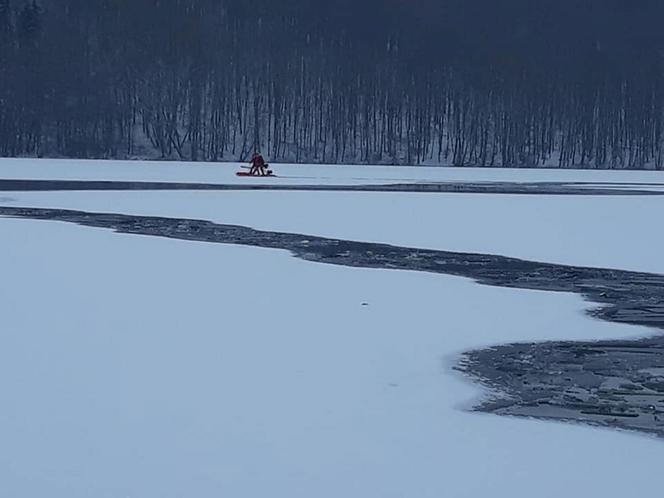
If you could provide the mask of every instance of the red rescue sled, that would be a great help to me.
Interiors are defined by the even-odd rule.
[[[236,173],[236,176],[243,177],[252,177],[261,178],[270,177],[274,177],[276,176],[272,170],[268,170],[267,174],[265,175],[253,175],[246,171],[241,171]]]

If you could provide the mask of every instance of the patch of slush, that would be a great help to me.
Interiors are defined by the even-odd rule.
[[[182,218],[204,219],[223,224],[235,224],[265,230],[307,234],[341,239],[383,243],[420,248],[500,255],[550,263],[664,273],[664,231],[659,230],[660,213],[664,212],[664,197],[547,196],[325,192],[186,192],[59,192],[13,193],[17,206],[51,208]]]

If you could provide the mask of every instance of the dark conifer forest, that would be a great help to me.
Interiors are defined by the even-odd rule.
[[[243,160],[256,148],[272,161],[408,164],[435,163],[463,166],[662,168],[664,147],[664,2],[660,0],[0,0],[0,156],[103,158],[162,158],[200,161]]]

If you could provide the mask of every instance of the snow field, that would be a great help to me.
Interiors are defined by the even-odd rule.
[[[52,159],[22,159],[0,158],[0,178],[5,179],[111,180],[120,181],[145,181],[215,183],[319,184],[349,185],[412,182],[445,182],[462,181],[485,182],[494,181],[507,182],[613,182],[624,186],[635,182],[664,183],[664,171],[594,170],[529,169],[429,167],[425,166],[409,167],[379,166],[317,165],[271,164],[279,178],[239,178],[234,175],[244,163],[201,163],[145,161],[115,161]]]
[[[659,467],[664,446],[654,438],[603,429],[475,414],[464,410],[483,392],[450,369],[464,350],[507,342],[564,339],[586,340],[642,336],[650,330],[590,320],[582,312],[588,306],[578,296],[480,286],[469,280],[425,273],[348,268],[303,262],[281,251],[126,235],[62,223],[0,219],[0,324],[0,496],[72,498],[95,497],[352,497],[363,498],[627,496],[649,495],[664,484]],[[611,198],[253,192],[72,192],[64,193],[0,193],[6,204],[207,219],[267,229],[422,247],[503,254],[547,261],[661,271],[661,239],[654,229],[661,207],[657,198]],[[87,174],[109,179],[105,164]]]

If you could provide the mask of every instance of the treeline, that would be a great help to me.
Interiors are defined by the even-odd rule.
[[[488,166],[581,166],[617,168],[662,167],[664,95],[664,3],[657,0],[165,0],[0,0],[0,156],[54,156],[100,158],[152,157],[211,161],[244,159],[257,148],[273,161],[412,164],[427,163]]]

